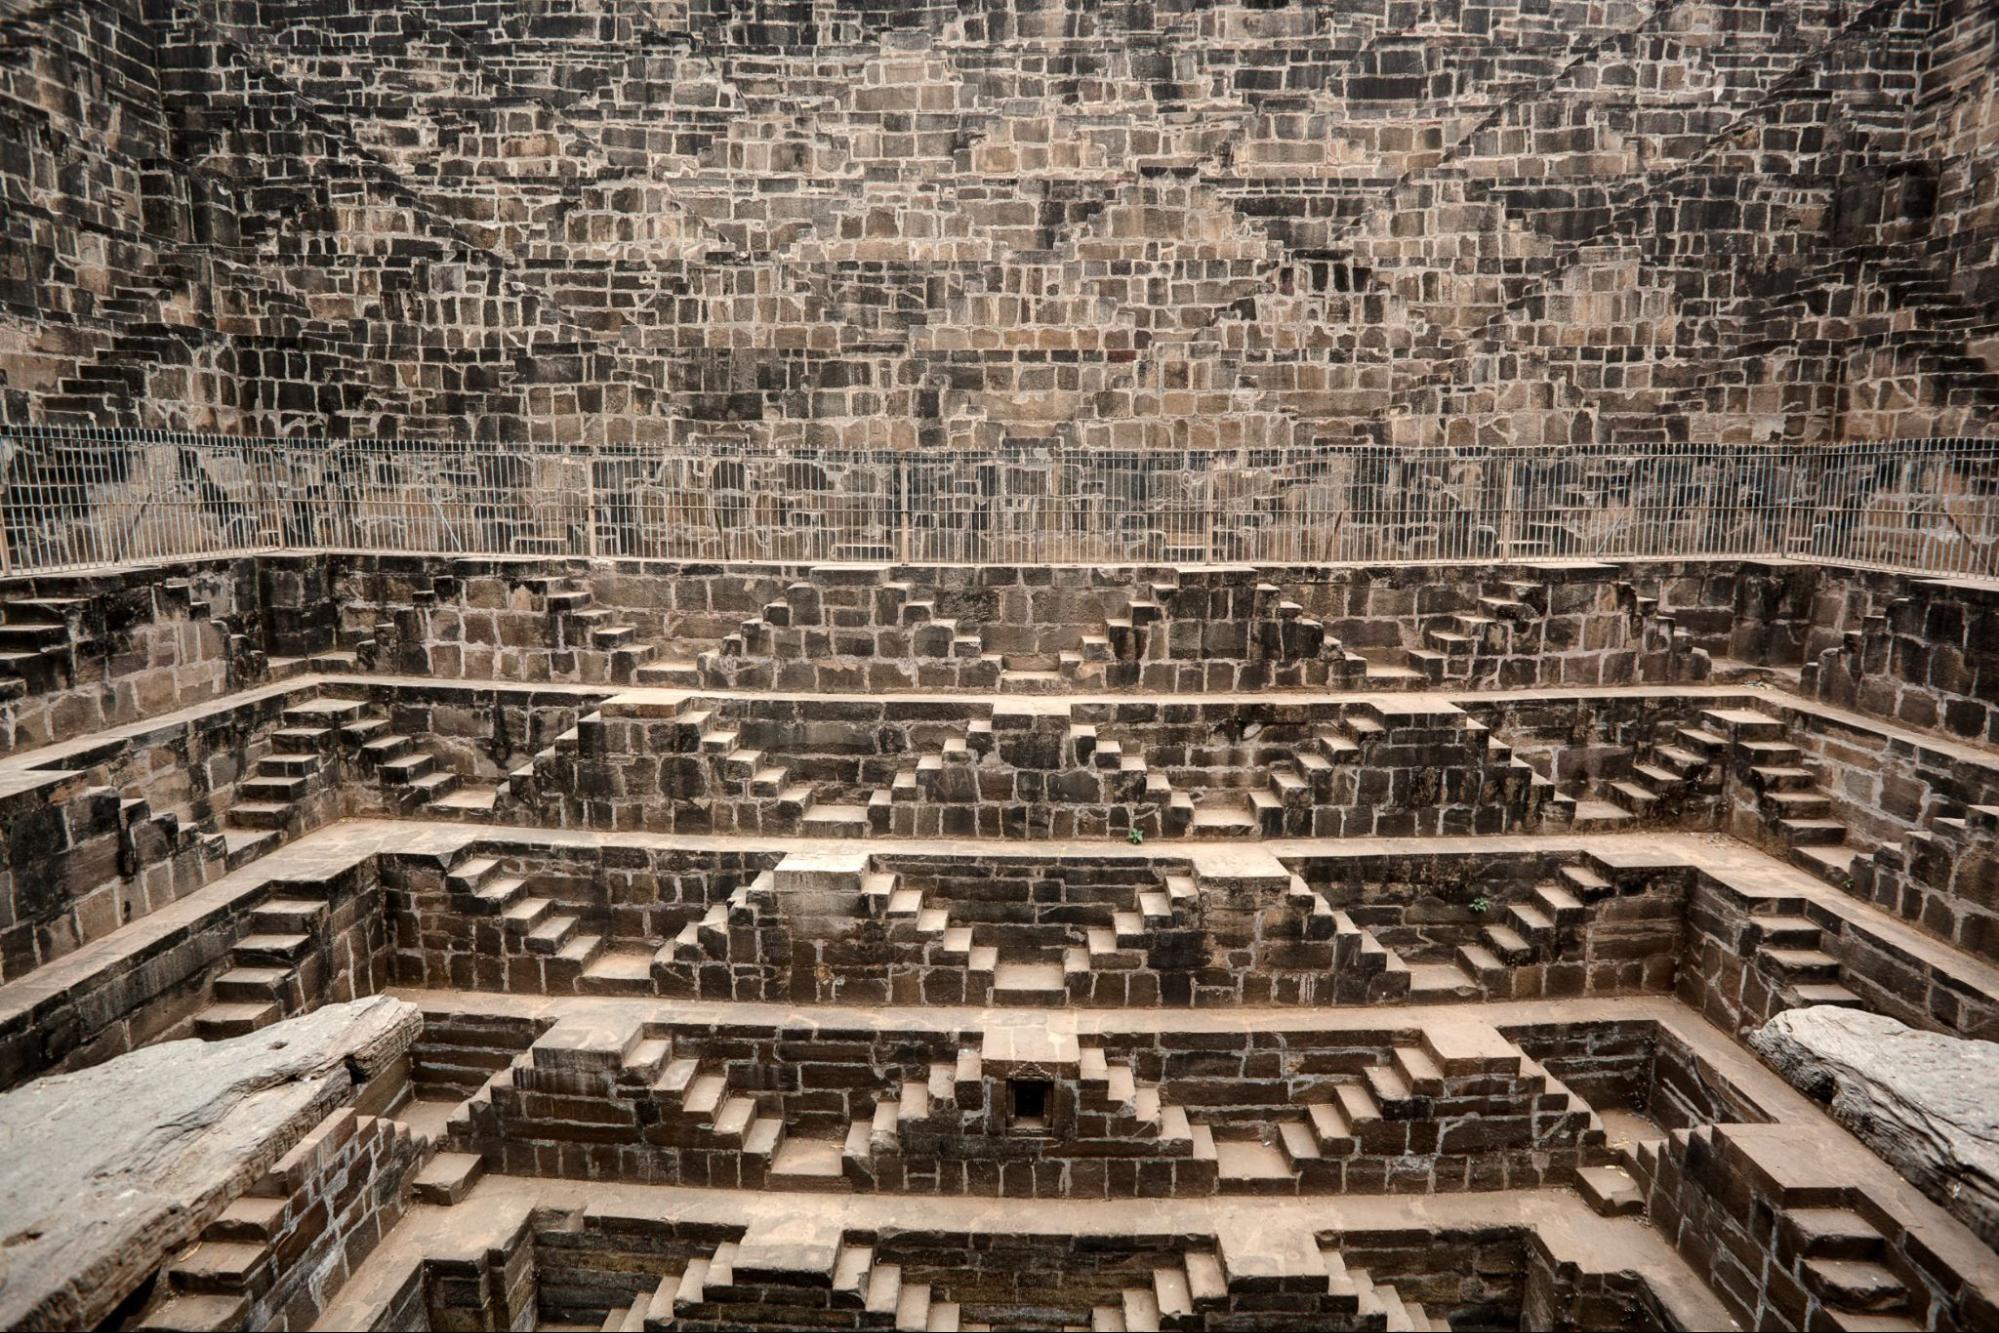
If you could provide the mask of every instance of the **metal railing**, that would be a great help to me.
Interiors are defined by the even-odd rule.
[[[714,560],[1066,563],[1320,563],[1729,556],[1806,558],[1939,574],[1999,576],[1999,441],[1941,440],[1813,446],[1658,445],[1404,451],[1380,445],[1111,452],[1050,445],[972,452],[777,451],[732,445],[571,448],[470,443],[269,440],[132,431],[0,427],[0,569],[14,573],[73,570],[143,561],[299,549]]]

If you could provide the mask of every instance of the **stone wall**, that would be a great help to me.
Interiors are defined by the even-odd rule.
[[[0,601],[6,605],[4,653],[0,653],[0,750],[22,750],[125,725],[209,701],[265,678],[265,635],[256,559],[143,567],[102,573],[0,578]]]
[[[1925,579],[1907,575],[1822,570],[1801,682],[1807,695],[1906,725],[1976,742],[1999,741],[1999,599],[1990,585],[1971,580]]]
[[[1154,566],[696,565],[633,561],[402,557],[332,553],[175,564],[153,572],[5,580],[11,650],[0,671],[19,682],[0,704],[0,743],[17,750],[141,721],[298,671],[420,676],[430,680],[824,692],[854,689],[1084,694],[1113,690],[1168,694],[1291,687],[1331,690],[1506,689],[1685,683],[1803,663],[1806,694],[1919,727],[1982,735],[1980,595],[1974,585],[1765,562],[1554,562],[1466,566]]]
[[[166,1283],[245,1302],[240,1317],[246,1327],[291,1330],[308,1329],[405,1210],[411,1182],[428,1151],[403,1122],[381,1116],[359,1115],[350,1107],[331,1114],[207,1227],[202,1240],[213,1247],[244,1247],[229,1256],[233,1264],[219,1273],[200,1263],[201,1251],[165,1269]]]
[[[1805,1328],[1820,1320],[1899,1314],[1926,1327],[1978,1326],[1995,1318],[1994,1292],[1957,1266],[1967,1257],[1953,1238],[1946,1240],[1932,1224],[1907,1222],[1877,1201],[1868,1186],[1829,1174],[1818,1161],[1810,1130],[1796,1125],[1737,1125],[1680,1130],[1639,1152],[1638,1166],[1653,1224],[1665,1233],[1738,1318],[1757,1326],[1779,1323]],[[1843,1280],[1849,1273],[1864,1279],[1859,1285]]]
[[[1420,42],[1395,4],[1264,6],[761,6],[748,14],[693,0],[642,8],[489,6],[440,13],[384,3],[191,5],[160,16],[101,0],[27,10],[0,66],[9,97],[8,221],[6,417],[264,433],[928,446],[1058,438],[1090,449],[1367,439],[1395,443],[1818,439],[1978,433],[1990,426],[1996,384],[1982,349],[1993,223],[1984,189],[1990,22],[1949,1],[1482,4],[1440,10]]]
[[[688,564],[334,555],[327,569],[284,575],[288,605],[271,619],[291,626],[318,595],[336,599],[339,616],[273,639],[273,652],[344,658],[360,669],[445,678],[616,682],[800,691],[918,688],[1040,693],[1129,689],[1173,693],[1289,687],[1404,689],[1437,683],[1474,688],[1703,680],[1718,655],[1755,662],[1795,660],[1797,648],[1781,630],[1785,600],[1765,592],[1809,574],[1724,563],[1586,562],[1481,566],[1015,566]]]
[[[320,874],[244,885],[242,892],[214,895],[196,911],[182,910],[137,923],[115,948],[101,947],[85,966],[54,966],[0,1013],[0,1087],[13,1087],[39,1074],[88,1066],[162,1040],[238,1035],[270,1021],[376,993],[389,982],[389,929],[373,858],[359,858]]]
[[[1088,1040],[1029,1028],[925,1032],[736,1024],[715,1031],[662,1023],[557,1023],[452,1115],[452,1141],[508,1173],[732,1188],[795,1187],[824,1171],[865,1192],[1109,1198],[1304,1193],[1454,1192],[1530,1188],[1571,1180],[1578,1169],[1609,1160],[1602,1127],[1589,1106],[1488,1026],[1459,1020],[1406,1033],[1301,1030],[1265,1035],[1106,1030]]]
[[[1688,906],[1688,951],[1676,976],[1679,997],[1719,1026],[1739,1032],[1758,1026],[1780,1010],[1815,1003],[1859,1004],[1913,1026],[1989,1040],[1999,1033],[1999,1007],[1984,985],[1943,965],[1934,950],[1898,940],[1878,930],[1861,914],[1845,915],[1793,898],[1745,893],[1699,873]]]
[[[184,896],[229,869],[232,847],[215,830],[255,766],[255,756],[281,721],[283,697],[217,704],[182,721],[137,728],[124,737],[64,747],[17,776],[18,789],[0,801],[13,812],[7,823],[6,929],[0,931],[0,971],[11,980]]]

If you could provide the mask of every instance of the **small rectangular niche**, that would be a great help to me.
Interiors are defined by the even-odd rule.
[[[1010,1128],[1023,1133],[1049,1133],[1053,1085],[1049,1080],[1016,1079],[1007,1081],[1008,1121]]]

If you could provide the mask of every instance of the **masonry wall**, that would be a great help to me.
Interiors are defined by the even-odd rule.
[[[1639,1158],[1638,1171],[1648,1195],[1650,1218],[1740,1320],[1807,1327],[1837,1300],[1815,1269],[1825,1261],[1815,1220],[1847,1208],[1860,1236],[1871,1245],[1871,1259],[1906,1284],[1911,1316],[1928,1326],[1977,1325],[1993,1317],[1990,1298],[1935,1249],[1922,1224],[1911,1225],[1868,1199],[1860,1186],[1831,1176],[1815,1164],[1806,1127],[1770,1125],[1706,1128],[1677,1132]]]
[[[140,1046],[197,1035],[203,1015],[218,998],[217,978],[247,964],[272,973],[256,984],[262,1000],[286,1016],[375,993],[389,983],[388,925],[374,861],[362,859],[315,880],[274,881],[205,906],[201,912],[164,926],[143,922],[134,927],[125,948],[102,959],[97,966],[40,989],[0,1013],[0,1087],[15,1087],[37,1075],[96,1064]],[[325,906],[302,930],[303,944],[284,959],[238,953],[239,942],[271,927],[259,914],[266,901],[302,897]],[[298,928],[296,918],[285,916],[288,928]]]
[[[1984,16],[1950,0],[1525,4],[1512,0],[1440,11],[1434,43],[1411,39],[1394,4],[1263,6],[780,6],[744,13],[690,0],[632,11],[596,3],[436,12],[383,3],[194,5],[151,16],[95,0],[26,10],[0,60],[14,93],[0,186],[9,192],[6,417],[297,434],[608,440],[684,438],[909,447],[1061,439],[1091,450],[1368,439],[1396,443],[1819,439],[1975,433],[1990,426],[1996,382],[1977,351],[1991,237],[1982,74],[1994,41]],[[1052,39],[1063,52],[1057,75],[1036,54]]]
[[[1895,574],[1827,570],[1822,572],[1804,655],[1803,687],[1810,696],[1901,724],[1975,742],[1991,742],[1999,736],[1999,602],[1990,588],[1972,580],[1934,579]]]
[[[256,559],[247,558],[72,575],[45,575],[0,579],[0,597],[7,605],[7,658],[0,672],[0,745],[12,751],[63,741],[193,706],[261,681],[265,676],[264,631]]]
[[[1911,950],[1850,918],[1807,906],[1797,899],[1748,897],[1699,874],[1688,907],[1688,953],[1677,975],[1679,998],[1723,1029],[1740,1032],[1759,1026],[1780,1010],[1808,1002],[1796,987],[1829,980],[1849,989],[1866,1007],[1912,1026],[1988,1040],[1999,1028],[1999,1013],[1981,989],[1953,976],[1919,950]],[[1771,958],[1764,933],[1772,917],[1805,917],[1818,929],[1815,946],[1836,960],[1831,976],[1805,976],[1788,970],[1782,958]]]

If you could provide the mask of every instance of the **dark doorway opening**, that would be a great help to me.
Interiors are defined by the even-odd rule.
[[[1052,1083],[1042,1080],[1011,1080],[1008,1084],[1010,1107],[1010,1123],[1016,1129],[1028,1132],[1046,1132],[1049,1126],[1050,1106],[1052,1099]]]

